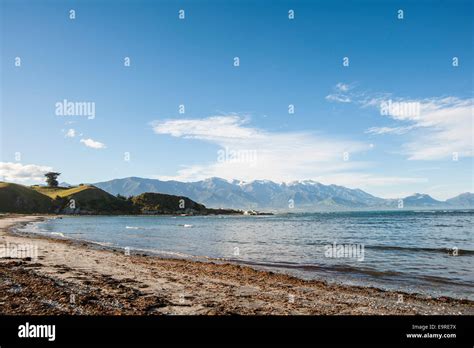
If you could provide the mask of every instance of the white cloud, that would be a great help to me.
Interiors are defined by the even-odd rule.
[[[217,142],[231,142],[232,140],[241,141],[247,139],[258,138],[262,136],[260,132],[254,129],[243,126],[248,120],[235,115],[229,116],[214,116],[198,120],[189,119],[181,120],[171,120],[163,122],[156,121],[152,122],[152,126],[155,133],[160,134],[168,134],[177,137],[192,138]]]
[[[346,84],[341,82],[337,84],[336,85],[336,90],[343,92],[346,92],[350,90],[351,88],[352,87],[348,84]]]
[[[373,134],[381,135],[384,134],[398,134],[398,135],[407,133],[408,132],[414,128],[414,126],[409,126],[407,127],[372,127],[367,130],[366,133]]]
[[[101,149],[106,148],[105,144],[102,143],[94,140],[90,138],[86,139],[81,139],[80,141],[82,144],[83,142],[85,146],[96,149]]]
[[[472,111],[473,103],[473,99],[462,99],[454,97],[447,97],[443,98],[434,98],[415,100],[417,101],[410,100],[404,101],[408,103],[416,102],[420,104],[420,111],[419,115],[402,114],[403,115],[388,115],[386,116],[403,124],[410,124],[407,126],[394,127],[390,132],[380,132],[380,128],[375,127],[368,130],[374,133],[374,129],[379,129],[378,134],[390,133],[399,134],[409,133],[412,135],[406,143],[402,145],[403,152],[407,155],[409,160],[434,160],[451,158],[454,152],[458,153],[458,157],[469,157],[473,156],[473,115]]]
[[[20,163],[8,162],[0,162],[0,176],[3,180],[11,182],[43,181],[44,181],[44,174],[50,171],[52,171],[52,167],[36,165],[32,164],[24,165]]]
[[[365,133],[381,135],[406,135],[401,146],[402,152],[410,160],[435,160],[452,158],[454,152],[460,157],[474,157],[473,144],[473,98],[443,97],[438,97],[416,99],[400,98],[393,98],[391,94],[385,93],[370,93],[363,91],[356,91],[351,88],[340,87],[345,84],[338,83],[334,89],[334,93],[327,96],[326,100],[345,103],[351,102],[365,108],[369,107],[376,108],[383,116],[396,122],[395,126],[375,126],[368,129]],[[382,113],[382,105],[387,105],[387,101],[392,103],[392,98],[395,105],[407,106],[414,105],[419,107],[419,112],[414,113],[406,112],[393,112],[386,114]]]
[[[343,103],[349,103],[353,101],[347,96],[343,94],[339,94],[339,93],[337,94],[331,94],[325,97],[326,99],[326,100]]]
[[[349,92],[349,91],[354,87],[350,85],[345,83],[339,82],[334,88],[334,92],[330,94],[325,97],[328,101],[344,103],[348,103],[352,102]]]
[[[75,129],[71,129],[73,128],[69,129],[68,129],[65,135],[66,138],[74,138],[76,136],[76,132]]]
[[[368,167],[367,163],[355,160],[343,161],[343,153],[347,152],[352,156],[370,149],[370,145],[362,142],[328,137],[308,132],[270,132],[248,126],[249,120],[235,115],[229,116],[214,116],[202,119],[170,120],[152,122],[153,131],[158,134],[164,134],[187,139],[197,139],[217,145],[219,149],[226,148],[237,151],[248,151],[256,154],[252,161],[219,161],[216,150],[216,160],[205,164],[183,167],[175,177],[159,177],[163,179],[173,179],[186,181],[197,180],[215,176],[227,179],[239,179],[243,180],[268,179],[277,182],[286,182],[296,180],[310,179],[318,175]]]

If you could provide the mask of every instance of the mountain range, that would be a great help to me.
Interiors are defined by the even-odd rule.
[[[359,189],[352,189],[335,185],[325,185],[312,180],[298,181],[280,184],[267,180],[258,180],[247,182],[235,180],[229,181],[216,177],[194,182],[166,181],[134,177],[118,179],[96,183],[94,185],[113,195],[133,196],[147,192],[154,192],[180,196],[184,196],[213,208],[224,208],[251,210],[298,211],[340,210],[355,209],[398,209],[402,203],[404,208],[474,208],[474,193],[465,193],[444,201],[437,200],[426,194],[416,193],[402,199],[386,199],[374,196]]]

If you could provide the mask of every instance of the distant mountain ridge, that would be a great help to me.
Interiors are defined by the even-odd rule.
[[[155,192],[188,197],[209,207],[217,208],[224,207],[234,209],[249,209],[295,211],[337,210],[358,209],[394,209],[399,207],[400,203],[399,199],[384,199],[370,194],[359,189],[352,189],[335,185],[325,185],[312,180],[298,181],[280,184],[267,180],[258,180],[247,182],[235,180],[230,182],[220,178],[214,178],[193,182],[167,181],[134,177],[118,179],[96,183],[94,185],[114,195],[134,196],[146,192]],[[439,201],[426,194],[417,193],[402,199],[403,208],[474,208],[474,193],[465,193],[445,201]]]

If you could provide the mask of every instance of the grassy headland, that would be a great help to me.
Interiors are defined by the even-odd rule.
[[[213,214],[242,214],[241,211],[226,209],[211,209],[188,198],[158,193],[145,193],[135,196],[126,197],[118,195],[114,196],[92,185],[81,185],[73,187],[52,187],[35,185],[31,187],[12,183],[0,182],[0,212],[5,213],[48,214],[80,214],[84,215],[107,214],[111,215],[134,214],[151,214],[155,215],[166,214],[206,215]]]

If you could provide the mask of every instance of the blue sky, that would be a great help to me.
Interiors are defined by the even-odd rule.
[[[275,181],[311,180],[363,189],[372,194],[395,198],[421,191],[441,200],[466,191],[473,191],[472,83],[473,61],[473,10],[471,1],[273,1],[204,1],[22,1],[2,0],[1,174],[5,180],[28,184],[39,182],[43,173],[51,169],[62,173],[60,180],[72,183],[94,182],[130,176],[193,181],[215,176],[241,180],[267,179]],[[56,115],[56,103],[65,100],[72,102],[94,102],[95,118],[84,115]],[[415,102],[420,114],[398,113],[381,114],[380,107],[389,100],[402,106]],[[178,19],[179,9],[185,10],[185,19]],[[349,67],[343,67],[343,57],[349,57]],[[130,57],[131,66],[124,66],[124,57]],[[231,155],[222,161],[219,150]],[[294,10],[295,19],[288,19],[289,9]],[[71,8],[75,11],[76,19],[69,19]],[[459,66],[453,67],[453,57],[458,57]],[[396,18],[400,9],[404,11],[402,20]],[[240,66],[234,66],[234,57],[240,58]],[[21,66],[15,66],[16,57],[21,58]],[[290,104],[294,106],[294,115],[288,112]],[[179,105],[184,105],[185,113],[179,113]],[[129,162],[123,157],[126,152],[130,154]]]

